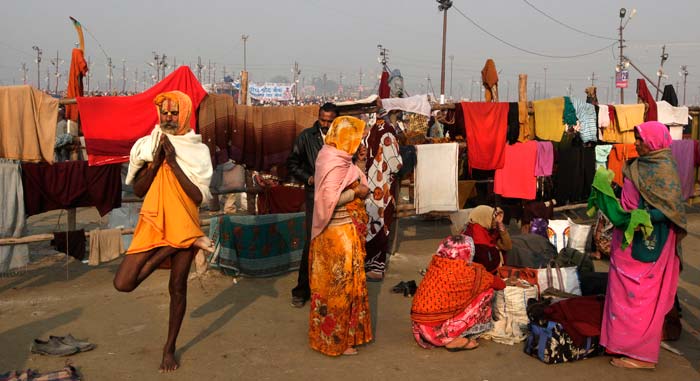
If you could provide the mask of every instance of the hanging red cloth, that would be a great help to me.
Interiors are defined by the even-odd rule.
[[[193,111],[190,120],[191,129],[196,130],[196,111],[206,92],[188,67],[182,66],[154,86],[142,93],[132,96],[82,97],[77,98],[88,156],[89,165],[100,165],[127,162],[131,148],[138,138],[148,135],[159,121],[159,116],[153,101],[157,94],[170,91],[178,90],[188,95],[192,102]]]
[[[66,97],[69,98],[83,97],[83,84],[82,79],[87,73],[89,68],[84,58],[84,54],[82,50],[77,48],[73,48],[72,53]],[[78,105],[66,105],[65,110],[65,118],[77,122],[78,120]]]
[[[385,70],[383,70],[381,76],[379,87],[378,94],[381,99],[390,98],[390,88],[388,82],[389,77],[389,73]]]
[[[645,115],[645,121],[658,121],[657,111],[657,107],[656,102],[649,90],[644,79],[640,78],[637,81],[637,95],[640,100],[648,105],[647,111]]]
[[[466,135],[469,169],[474,168],[484,170],[490,170],[503,168],[505,163],[505,152],[507,127],[507,119],[509,107],[508,102],[462,102],[461,105],[464,117]]]

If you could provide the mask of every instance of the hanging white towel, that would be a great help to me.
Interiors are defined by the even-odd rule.
[[[387,98],[381,100],[383,109],[387,111],[396,110],[400,110],[420,114],[429,117],[431,116],[431,107],[426,94],[403,98]]]
[[[665,101],[658,101],[657,104],[657,117],[658,121],[664,124],[669,125],[684,125],[688,124],[689,108],[684,106],[680,107],[675,107]]]
[[[428,144],[416,145],[417,161],[415,172],[415,206],[417,215],[435,211],[458,211],[458,153],[459,149],[457,143],[445,143],[443,144]]]

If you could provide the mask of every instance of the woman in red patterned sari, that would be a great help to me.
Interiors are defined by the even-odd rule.
[[[443,241],[434,256],[413,300],[411,316],[415,340],[422,348],[431,348],[435,346],[443,346],[449,351],[471,350],[478,347],[475,337],[491,328],[491,303],[493,291],[505,288],[505,283],[499,278],[487,272],[483,265],[472,262],[475,251],[474,243],[471,237],[462,235],[449,236]]]

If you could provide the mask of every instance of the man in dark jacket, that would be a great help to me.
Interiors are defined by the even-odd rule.
[[[309,278],[309,256],[310,236],[313,216],[314,200],[314,178],[316,158],[324,143],[325,136],[331,124],[338,114],[336,106],[331,103],[325,103],[319,110],[318,119],[312,127],[306,129],[297,137],[292,150],[287,160],[287,167],[294,179],[305,184],[306,202],[306,241],[303,251],[300,265],[297,285],[292,291],[292,307],[301,308],[310,297]]]

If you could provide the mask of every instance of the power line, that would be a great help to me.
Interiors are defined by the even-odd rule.
[[[609,37],[597,35],[575,28],[560,21],[551,16],[538,8],[531,3],[527,0],[523,0],[526,4],[535,10],[556,23],[569,29],[588,36],[601,39],[612,40],[614,41],[618,39]]]
[[[453,5],[453,7],[456,11],[466,19],[483,32],[495,39],[517,50],[530,54],[542,57],[551,58],[576,58],[595,54],[614,46],[618,42],[614,42],[604,47],[591,52],[573,55],[564,56],[544,54],[519,47],[511,43],[504,40],[488,31],[466,15],[460,9]]]

